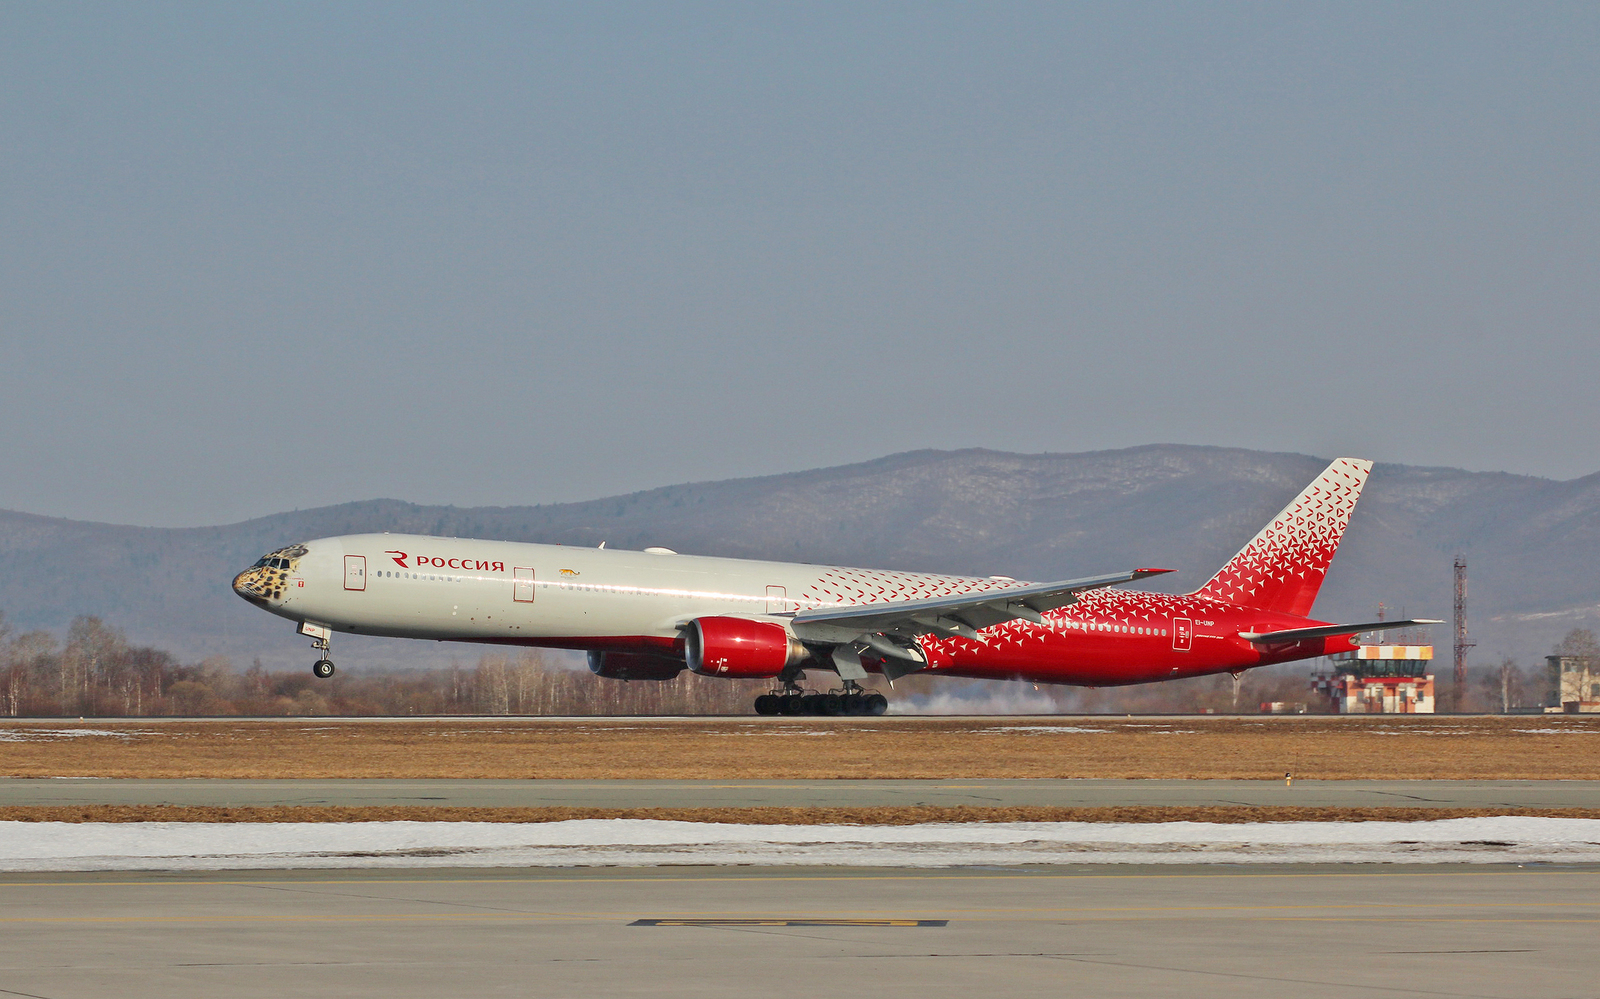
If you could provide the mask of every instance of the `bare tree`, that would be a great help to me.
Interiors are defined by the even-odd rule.
[[[1559,656],[1600,658],[1600,642],[1593,631],[1588,629],[1572,629],[1554,648],[1552,654]]]

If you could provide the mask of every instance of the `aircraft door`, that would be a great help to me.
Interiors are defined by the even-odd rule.
[[[366,590],[366,564],[365,557],[360,555],[345,555],[344,560],[345,573],[344,580],[344,589],[358,591]]]
[[[514,567],[514,583],[513,598],[515,602],[534,602],[534,569],[527,567]]]
[[[1172,646],[1174,650],[1184,652],[1192,651],[1193,627],[1192,619],[1184,618],[1172,618]]]
[[[786,598],[786,588],[781,585],[767,585],[766,590],[766,613],[770,615],[784,614],[788,612],[788,602]]]

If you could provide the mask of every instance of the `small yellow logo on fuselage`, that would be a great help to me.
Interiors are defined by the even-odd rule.
[[[559,570],[561,576],[568,577],[575,577],[580,575],[579,571],[568,568],[564,568]]]

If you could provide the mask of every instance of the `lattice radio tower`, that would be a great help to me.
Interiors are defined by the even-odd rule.
[[[1467,564],[1465,558],[1458,556],[1454,562],[1454,678],[1453,697],[1455,710],[1459,712],[1463,703],[1467,677],[1466,655],[1475,643],[1468,641],[1466,609],[1467,597]]]

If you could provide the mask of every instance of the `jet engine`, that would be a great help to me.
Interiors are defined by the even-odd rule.
[[[788,666],[798,663],[807,657],[806,649],[793,639],[783,627],[777,624],[730,617],[706,617],[693,620],[685,632],[687,667],[697,674],[727,678],[774,678]]]
[[[673,679],[684,669],[684,662],[680,659],[633,653],[604,652],[591,650],[588,654],[588,664],[592,673],[605,678],[624,680],[650,680],[663,681]]]

